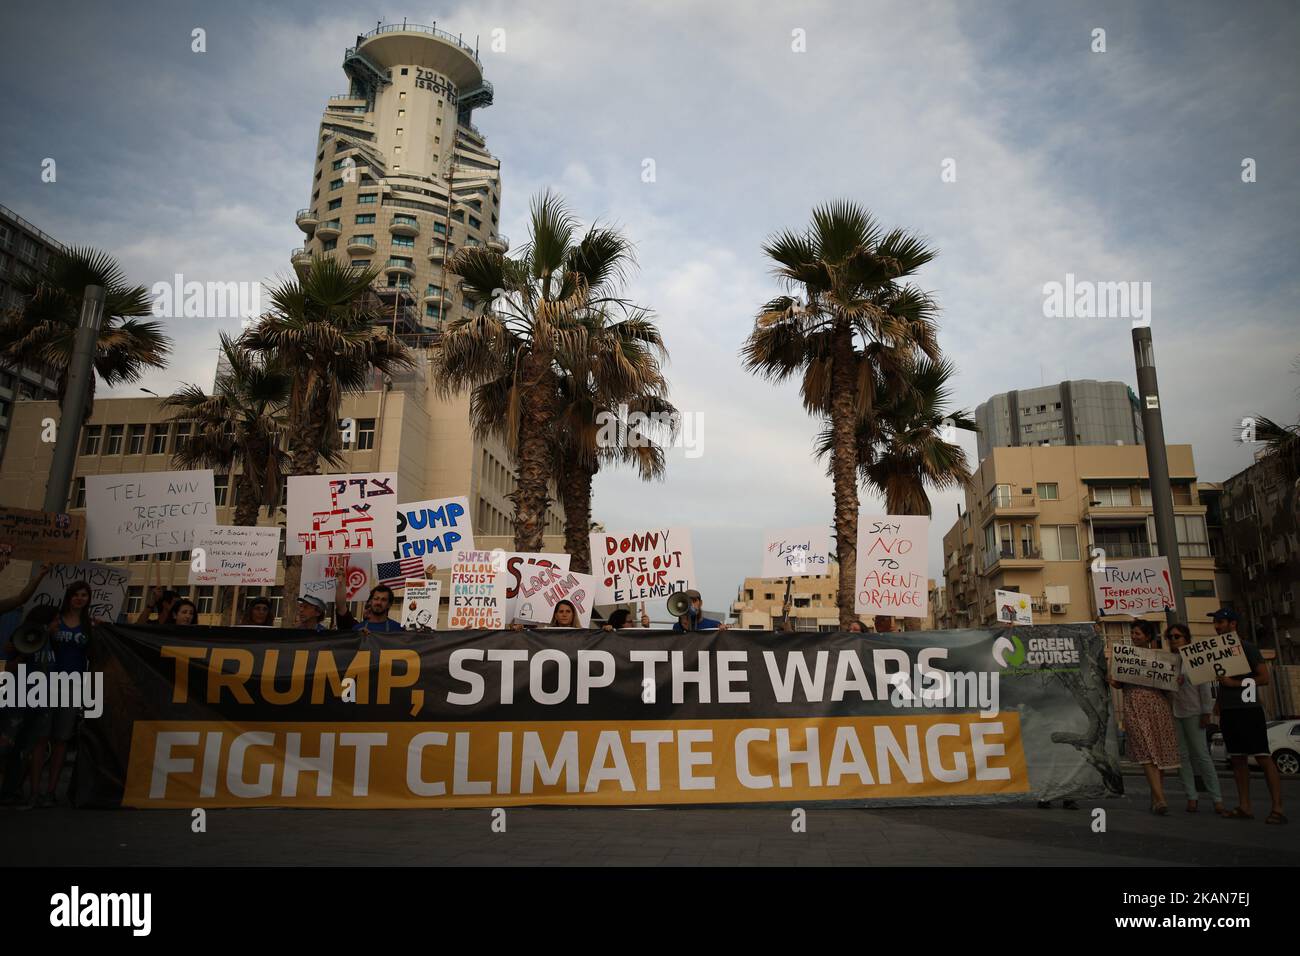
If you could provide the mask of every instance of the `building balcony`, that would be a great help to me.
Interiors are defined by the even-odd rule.
[[[426,293],[423,297],[424,304],[440,304],[445,301],[450,305],[450,296],[444,300],[445,293],[440,290],[436,290]]]
[[[508,237],[498,234],[488,239],[486,245],[489,250],[502,254],[506,253],[509,249],[510,244]]]
[[[430,248],[428,254],[428,258],[435,263],[444,263],[455,251],[448,248],[447,244],[441,242],[435,241]]]
[[[306,268],[310,266],[312,259],[312,255],[310,251],[305,248],[302,247],[292,250],[291,257],[291,262],[295,269]]]
[[[296,213],[295,220],[296,223],[306,234],[311,235],[317,227],[319,220],[317,215],[311,209],[301,209]]]
[[[377,244],[375,239],[368,237],[364,237],[354,236],[347,241],[346,248],[349,253],[358,254],[373,254],[377,248]]]
[[[335,238],[341,234],[341,221],[336,219],[331,221],[320,222],[316,229],[316,236],[323,239]]]
[[[1151,544],[1144,542],[1109,542],[1099,539],[1094,541],[1094,546],[1103,550],[1108,558],[1121,559],[1147,558],[1155,556],[1155,550]]]
[[[1029,570],[1043,568],[1044,562],[1040,549],[1036,546],[1027,546],[1022,543],[1017,547],[1003,545],[999,550],[984,553],[982,576],[987,576],[1000,570]]]
[[[385,267],[385,272],[390,273],[395,273],[412,278],[415,274],[414,264],[410,260],[395,258],[390,258]]]
[[[420,226],[418,220],[414,217],[402,215],[398,216],[394,216],[390,224],[390,232],[394,235],[409,237],[413,237],[418,235],[420,231]]]
[[[1033,495],[1010,495],[988,497],[985,502],[985,513],[998,517],[1007,516],[1018,516],[1033,517],[1039,514],[1038,498]]]

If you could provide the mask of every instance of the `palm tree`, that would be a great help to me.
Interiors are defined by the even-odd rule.
[[[532,203],[529,242],[514,259],[482,246],[458,250],[447,269],[461,277],[467,295],[492,302],[494,307],[449,323],[437,357],[439,387],[446,396],[471,388],[471,412],[477,424],[492,430],[495,416],[518,471],[514,501],[515,550],[526,552],[542,551],[550,482],[556,469],[558,395],[563,368],[587,376],[601,351],[592,345],[596,316],[620,312],[632,319],[644,313],[615,294],[633,257],[631,244],[614,229],[594,225],[579,239],[579,224],[558,197],[546,192]]]
[[[384,375],[414,365],[410,352],[388,332],[371,287],[379,271],[351,268],[332,257],[316,258],[300,277],[284,281],[270,292],[271,309],[240,339],[243,347],[269,365],[292,370],[284,427],[288,438],[289,476],[319,475],[321,459],[336,463],[341,446],[338,424],[340,402],[345,393],[365,390],[376,371]],[[299,556],[287,557],[284,588],[286,600],[297,594],[302,565]],[[284,626],[293,627],[293,615],[285,613]]]
[[[94,360],[95,373],[110,387],[139,380],[147,368],[164,368],[171,345],[158,322],[137,320],[153,313],[146,287],[129,285],[118,263],[108,254],[89,247],[73,247],[52,255],[44,268],[15,280],[14,286],[23,297],[23,304],[0,319],[0,359],[8,363],[48,368],[57,380],[59,400],[63,400],[86,285],[99,285],[105,289],[104,312]],[[84,419],[90,421],[96,382],[92,375]]]
[[[836,549],[839,566],[838,599],[842,627],[854,618],[858,505],[857,483],[859,426],[876,427],[876,380],[893,377],[909,364],[917,351],[935,360],[939,356],[934,324],[935,304],[927,294],[898,282],[930,261],[936,254],[918,236],[895,229],[885,235],[867,211],[853,203],[841,201],[815,208],[810,226],[801,232],[783,231],[764,244],[764,253],[775,263],[774,274],[789,290],[802,292],[802,301],[787,294],[764,304],[741,354],[746,367],[775,383],[801,372],[804,407],[830,424],[830,467],[834,484]]]

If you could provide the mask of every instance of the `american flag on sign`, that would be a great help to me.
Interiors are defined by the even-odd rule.
[[[376,575],[380,584],[396,589],[400,589],[404,587],[405,580],[409,578],[422,578],[425,573],[424,563],[422,557],[409,557],[398,560],[376,563]]]

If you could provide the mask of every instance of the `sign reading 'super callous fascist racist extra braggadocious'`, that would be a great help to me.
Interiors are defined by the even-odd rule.
[[[370,808],[530,805],[661,805],[825,801],[952,804],[1102,796],[1122,789],[1100,638],[1091,624],[862,635],[825,633],[503,630],[358,635],[192,627],[169,630],[107,625],[95,634],[104,672],[128,687],[99,720],[87,721],[74,784],[76,805],[150,807],[286,806]],[[1030,661],[1023,649],[1051,645],[1051,663]]]

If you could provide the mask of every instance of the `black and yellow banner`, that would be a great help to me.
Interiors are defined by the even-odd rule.
[[[159,628],[107,626],[97,629],[93,666],[105,672],[105,715],[83,723],[74,789],[78,805],[150,807],[287,806],[361,808],[550,804],[637,805],[831,801],[945,804],[1099,795],[1120,789],[1099,638],[1089,625],[866,635],[828,634],[512,631],[326,635],[242,628]]]

